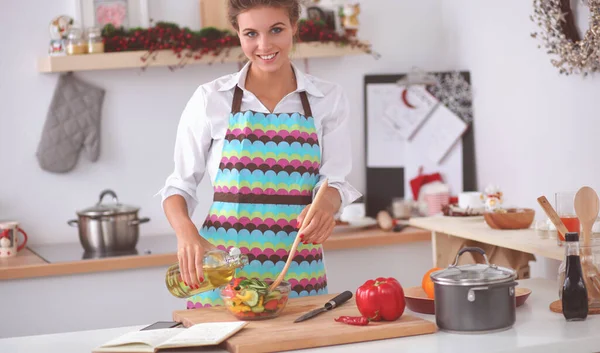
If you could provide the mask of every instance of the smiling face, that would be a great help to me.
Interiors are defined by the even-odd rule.
[[[289,53],[293,46],[293,38],[297,28],[297,23],[292,24],[287,10],[283,8],[273,7],[257,7],[241,13],[237,16],[237,21],[239,28],[238,32],[243,52],[249,59],[254,67],[262,71],[269,72],[273,72],[277,71],[284,65],[289,63]]]

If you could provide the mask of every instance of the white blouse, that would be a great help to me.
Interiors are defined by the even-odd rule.
[[[163,188],[158,192],[162,197],[161,205],[167,197],[176,194],[182,195],[186,199],[189,215],[192,215],[198,203],[196,192],[197,187],[207,171],[213,186],[219,166],[224,139],[227,130],[232,103],[234,89],[237,84],[244,92],[241,109],[265,113],[270,112],[253,93],[245,89],[245,81],[250,64],[248,62],[239,72],[221,77],[211,82],[199,86],[183,110],[177,130],[174,152],[174,171],[168,177]],[[301,72],[296,66],[292,64],[296,77],[297,89],[284,97],[276,106],[272,114],[299,112],[304,113],[299,92],[306,91],[314,119],[321,152],[320,180],[314,188],[313,198],[324,179],[328,179],[329,186],[338,189],[342,202],[338,216],[344,207],[359,198],[361,194],[345,180],[351,169],[351,146],[348,128],[349,108],[347,99],[340,85],[324,81]]]

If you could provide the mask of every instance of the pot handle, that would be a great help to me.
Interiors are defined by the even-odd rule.
[[[117,196],[115,192],[109,189],[106,189],[102,191],[99,197],[99,201],[98,201],[97,205],[100,205],[102,202],[103,198],[107,195],[113,196],[112,197],[113,199],[116,204],[120,204],[119,203]]]
[[[475,301],[475,292],[477,291],[481,291],[502,287],[509,287],[509,294],[510,296],[514,296],[514,288],[518,283],[515,281],[511,281],[511,282],[492,284],[485,286],[474,287],[469,289],[467,295],[467,299],[470,303]]]
[[[458,252],[454,263],[452,266],[454,267],[458,265],[458,261],[460,256],[466,252],[476,252],[482,255],[487,265],[490,266],[490,264],[487,257],[485,252],[482,248],[476,247],[465,247],[461,249]]]
[[[78,225],[78,220],[72,219],[74,220],[70,220],[66,223],[69,223],[67,224],[73,227],[77,227]]]
[[[128,222],[129,225],[138,225],[142,223],[145,223],[150,221],[150,218],[142,218],[140,219],[135,219]]]

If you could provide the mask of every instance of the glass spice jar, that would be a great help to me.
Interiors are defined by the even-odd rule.
[[[87,34],[87,51],[89,54],[104,53],[104,44],[100,28],[93,27],[88,29]]]
[[[85,54],[87,51],[87,45],[82,37],[82,31],[78,28],[71,28],[67,36],[66,46],[67,54],[70,55],[74,55]]]

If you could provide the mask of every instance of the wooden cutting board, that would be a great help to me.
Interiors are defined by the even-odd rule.
[[[354,326],[336,322],[334,318],[344,315],[356,316],[360,315],[354,297],[341,306],[300,323],[292,323],[296,318],[309,311],[321,307],[337,294],[314,296],[290,299],[286,307],[279,317],[273,319],[260,321],[252,321],[242,330],[224,342],[222,347],[232,353],[262,353],[286,351],[385,339],[434,333],[438,329],[434,322],[408,315],[406,310],[401,318],[393,322],[372,322],[365,326]],[[173,321],[182,322],[185,327],[200,323],[238,320],[223,307],[173,311]]]

